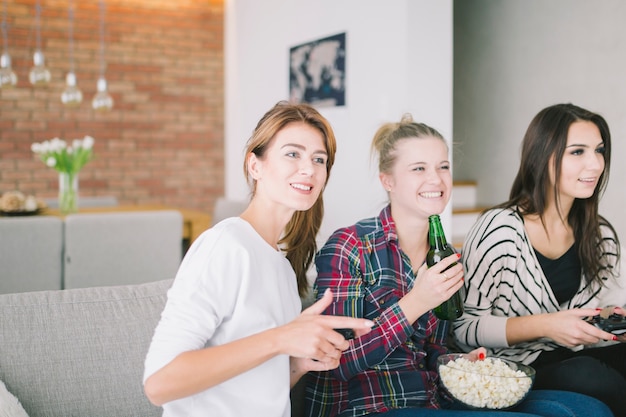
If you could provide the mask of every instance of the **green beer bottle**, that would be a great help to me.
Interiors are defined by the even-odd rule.
[[[430,247],[426,257],[427,266],[430,267],[439,262],[446,257],[455,253],[454,249],[448,245],[441,223],[439,215],[431,215],[429,218],[429,241]],[[441,304],[434,309],[435,315],[442,320],[454,320],[463,314],[463,299],[462,295],[463,287]],[[455,263],[450,266],[457,265]]]

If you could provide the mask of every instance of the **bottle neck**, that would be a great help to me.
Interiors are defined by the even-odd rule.
[[[440,219],[438,215],[434,215],[429,217],[429,243],[431,248],[444,248],[447,246],[447,242]]]

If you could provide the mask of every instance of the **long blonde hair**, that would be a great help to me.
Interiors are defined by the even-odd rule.
[[[322,134],[328,158],[326,163],[327,183],[335,159],[336,149],[336,141],[334,133],[330,124],[318,111],[308,104],[292,104],[285,101],[280,101],[261,118],[247,143],[246,150],[246,155],[253,153],[259,158],[263,158],[269,145],[277,133],[287,125],[294,122],[303,122],[317,129]],[[316,237],[319,231],[324,213],[323,192],[320,192],[318,199],[308,211],[296,211],[286,226],[283,236],[278,243],[285,250],[287,258],[291,264],[296,274],[299,294],[304,297],[309,289],[306,273],[312,262],[317,250]],[[248,171],[247,158],[245,158],[243,166],[244,173],[251,188],[253,197],[256,192],[256,181],[250,175]]]

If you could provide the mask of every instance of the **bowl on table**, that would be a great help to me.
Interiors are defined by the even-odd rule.
[[[5,216],[24,216],[37,214],[47,207],[43,200],[37,198],[33,195],[27,195],[17,190],[12,190],[0,194],[0,215]]]
[[[492,410],[497,409],[502,410],[511,408],[522,402],[528,394],[534,382],[535,370],[531,367],[523,364],[500,358],[488,357],[483,360],[472,361],[467,354],[447,354],[439,356],[437,365],[441,386],[454,401],[471,409],[486,410]]]

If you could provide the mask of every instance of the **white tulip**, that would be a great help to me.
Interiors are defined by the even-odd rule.
[[[69,147],[67,142],[57,137],[50,140],[31,144],[31,150],[40,157],[47,166],[55,168],[59,172],[73,173],[79,171],[85,163],[89,162],[92,158],[92,151],[94,140],[92,136],[86,136],[82,139],[74,139]]]
[[[93,146],[95,141],[93,137],[89,136],[85,136],[83,140],[83,145],[82,145],[84,149],[91,149]]]
[[[47,141],[45,141],[41,143],[41,149],[42,153],[47,153],[52,151],[52,149],[51,142]]]

